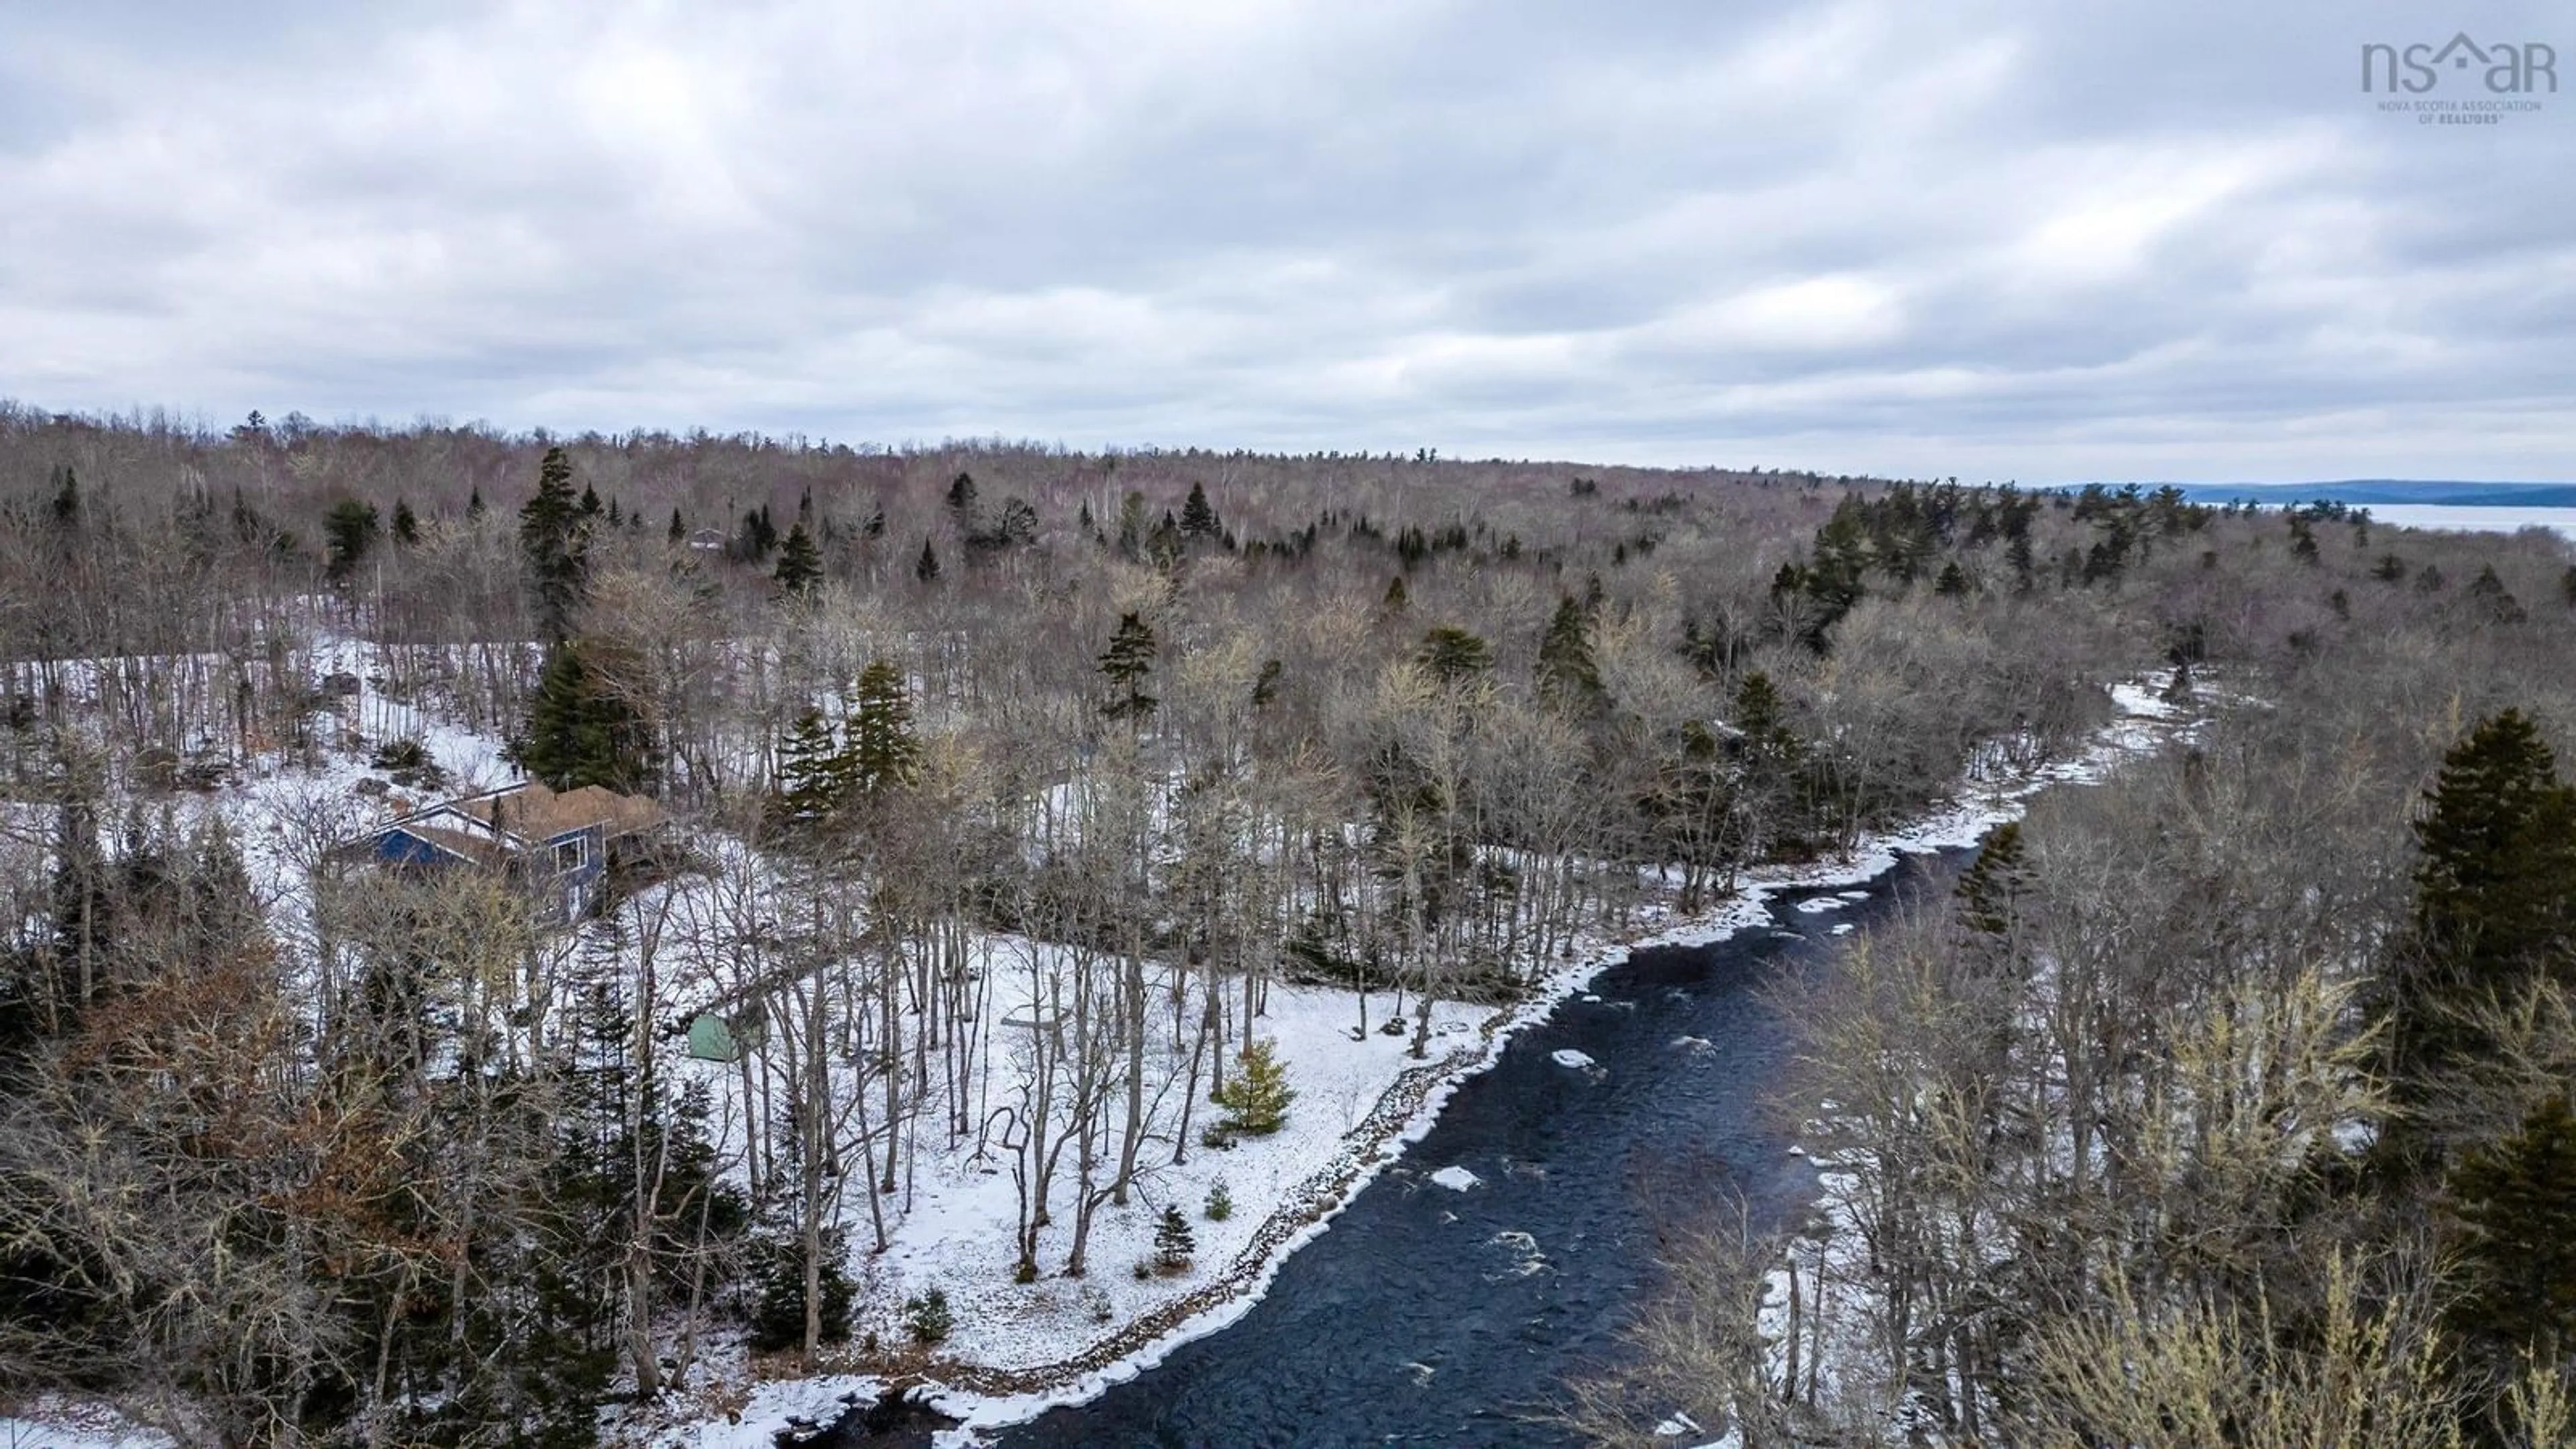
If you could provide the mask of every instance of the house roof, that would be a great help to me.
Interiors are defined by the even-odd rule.
[[[495,841],[447,828],[415,822],[407,822],[388,827],[421,840],[462,859],[486,865],[499,864],[508,853]]]
[[[661,806],[647,798],[623,795],[596,785],[558,792],[536,781],[452,803],[452,807],[491,828],[534,842],[597,826],[612,838],[651,828],[668,819]]]

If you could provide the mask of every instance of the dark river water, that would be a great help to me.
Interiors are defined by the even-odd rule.
[[[1616,1355],[1616,1335],[1654,1280],[1658,1225],[1689,1219],[1740,1193],[1764,1223],[1798,1212],[1815,1193],[1815,1175],[1774,1123],[1768,1098],[1793,1049],[1760,991],[1768,981],[1825,968],[1843,939],[1829,933],[1839,923],[1866,929],[1916,893],[1946,889],[1968,853],[1912,857],[1864,886],[1870,897],[1824,913],[1800,913],[1796,903],[1836,892],[1800,892],[1774,898],[1771,921],[1711,946],[1643,950],[1594,981],[1598,1001],[1570,1000],[1454,1094],[1428,1135],[1360,1192],[1325,1235],[1288,1258],[1262,1301],[1228,1329],[1178,1348],[1158,1366],[1090,1401],[1000,1433],[994,1442],[1020,1449],[1410,1445],[1534,1446],[1570,1443],[1564,1431],[1538,1420],[1567,1378]],[[1428,1181],[1432,1171],[1462,1165],[1482,1182],[1462,1193]],[[1562,1066],[1551,1055],[1569,1047],[1592,1058],[1592,1070]]]

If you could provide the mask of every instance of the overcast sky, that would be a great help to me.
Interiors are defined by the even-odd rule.
[[[2470,0],[1852,4],[1151,0],[1104,4],[45,3],[0,0],[0,394],[50,408],[488,421],[509,429],[745,428],[887,444],[995,434],[1076,444],[1365,449],[2026,479],[2576,478],[2576,9]],[[2478,42],[2549,42],[2569,84],[2497,126],[2426,125],[2361,93],[2361,46],[2443,41],[2464,28]],[[2444,72],[2430,99],[2490,99],[2474,76]]]

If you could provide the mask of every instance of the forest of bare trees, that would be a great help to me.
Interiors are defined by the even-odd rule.
[[[1276,983],[1334,982],[1426,1056],[1434,1000],[1507,1000],[1650,904],[1694,909],[1753,863],[1818,857],[1943,799],[1965,774],[2057,758],[2108,715],[2107,684],[2165,667],[2217,715],[2198,747],[2102,789],[2055,797],[1977,868],[1959,906],[1873,942],[1796,1014],[1811,1037],[1799,1115],[1865,1255],[1815,1267],[1850,1313],[1800,1318],[1788,1362],[1740,1324],[1679,1372],[1769,1441],[1904,1418],[1954,1442],[2154,1442],[2415,1443],[2417,1421],[2488,1435],[2563,1421],[2567,1298],[2542,1298],[2519,1339],[2459,1326],[2564,1120],[2574,890],[2517,876],[2512,950],[2427,871],[2414,802],[2477,730],[2515,710],[2493,764],[2554,840],[2544,740],[2576,747],[2576,569],[2549,539],[2409,535],[2330,507],[2260,515],[2137,490],[2066,495],[1933,483],[1364,456],[1073,452],[997,443],[892,452],[743,436],[542,437],[251,420],[225,431],[0,409],[0,624],[13,925],[0,985],[0,1396],[85,1393],[190,1443],[592,1443],[599,1404],[691,1386],[722,1343],[822,1366],[871,1310],[849,1265],[884,1245],[929,1151],[972,1151],[1010,1174],[1022,1216],[995,1275],[1086,1275],[1094,1221],[1166,1161],[1246,1129],[1241,1082]],[[373,871],[345,849],[376,808],[323,787],[363,768],[436,794],[420,721],[505,742],[513,771],[658,798],[678,825],[578,931],[550,932],[490,878]],[[760,1028],[722,1092],[677,1069],[675,1032],[709,1009]]]
[[[1738,1220],[1675,1236],[1671,1284],[1640,1325],[1637,1359],[1581,1386],[1575,1419],[1604,1442],[1652,1443],[1655,1418],[1686,1402],[1702,1422],[1740,1424],[1748,1446],[1850,1441],[1901,1433],[1922,1442],[2044,1445],[2559,1446],[2576,1441],[2576,1138],[2567,1121],[2576,1045],[2576,793],[2563,762],[2576,731],[2576,601],[2545,586],[2564,549],[2535,536],[2483,546],[2313,519],[2291,523],[2277,576],[2224,586],[2286,614],[2277,649],[2214,648],[2191,705],[2212,717],[2193,745],[2086,790],[2058,792],[1991,836],[1953,895],[1852,950],[1828,980],[1786,995],[1803,1053],[1783,1119],[1828,1170],[1815,1224],[1769,1236]]]

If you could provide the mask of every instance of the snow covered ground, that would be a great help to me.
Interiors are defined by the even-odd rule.
[[[173,1449],[175,1441],[160,1432],[135,1427],[111,1411],[98,1406],[75,1404],[48,1397],[17,1407],[19,1416],[0,1415],[0,1449]]]
[[[1055,1275],[1071,1210],[1060,1205],[1041,1256],[1051,1272],[1028,1285],[1011,1281],[1018,1204],[1007,1155],[925,1157],[913,1202],[884,1255],[854,1254],[852,1270],[875,1278],[874,1303],[885,1309],[936,1286],[948,1296],[957,1324],[942,1353],[982,1369],[1033,1370],[1080,1356],[1117,1331],[1237,1267],[1270,1215],[1308,1213],[1346,1193],[1351,1172],[1371,1163],[1379,1149],[1361,1129],[1406,1068],[1422,1066],[1408,1052],[1409,1038],[1370,1030],[1354,1040],[1357,998],[1343,991],[1274,985],[1254,1030],[1274,1042],[1297,1096],[1280,1131],[1216,1150],[1191,1140],[1185,1162],[1174,1164],[1169,1140],[1152,1141],[1131,1203],[1101,1207],[1089,1245],[1090,1272],[1080,1281]],[[1167,1277],[1133,1271],[1153,1258],[1155,1228],[1165,1205],[1177,1206],[1189,1221],[1198,1251],[1192,1271]],[[1486,1011],[1445,1002],[1434,1009],[1429,1061],[1473,1039]],[[1237,1209],[1223,1221],[1208,1219],[1204,1205],[1220,1180]],[[902,1325],[887,1311],[871,1327],[887,1342],[899,1341]],[[1195,1123],[1203,1127],[1216,1114],[1202,1102]],[[1370,1026],[1392,998],[1378,998]]]

